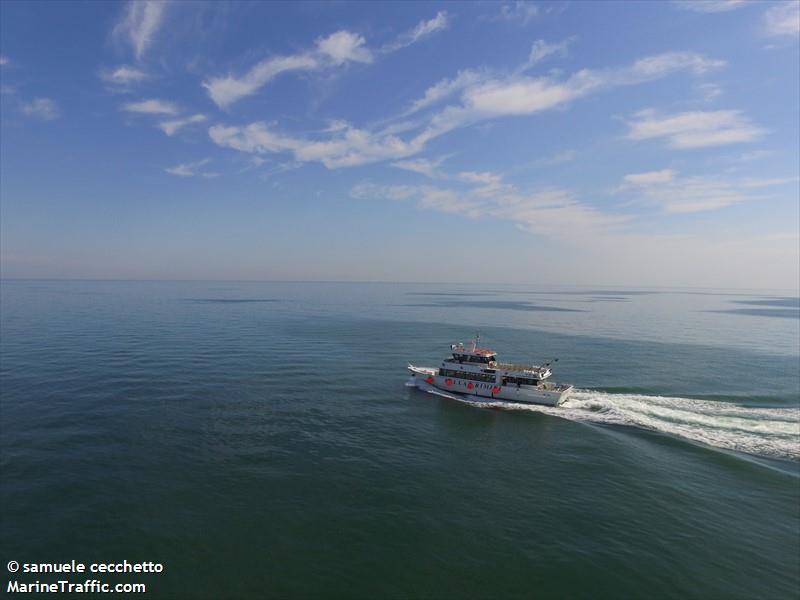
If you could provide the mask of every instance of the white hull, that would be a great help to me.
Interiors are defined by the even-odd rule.
[[[447,392],[470,395],[488,399],[502,400],[512,402],[527,403],[556,406],[566,400],[573,390],[573,386],[558,386],[547,383],[537,386],[521,386],[513,385],[499,386],[495,383],[487,383],[475,381],[462,380],[438,375],[438,370],[434,368],[409,366],[409,369],[414,376],[439,389]]]

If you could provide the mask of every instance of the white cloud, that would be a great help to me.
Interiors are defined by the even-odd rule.
[[[350,123],[348,121],[341,119],[334,119],[329,121],[329,125],[322,131],[329,133],[341,131],[350,127]]]
[[[494,215],[518,222],[523,229],[548,237],[576,242],[584,241],[590,237],[601,237],[612,234],[628,221],[630,217],[607,213],[578,201],[570,191],[557,188],[546,188],[535,193],[514,195],[504,198],[500,206],[494,211]]]
[[[790,0],[777,3],[769,8],[764,14],[764,29],[767,34],[773,36],[797,36],[800,32],[800,3],[796,0]]]
[[[124,17],[114,28],[113,35],[126,38],[133,48],[136,58],[142,58],[154,39],[163,22],[169,2],[165,0],[134,0],[128,3]]]
[[[569,44],[572,42],[572,38],[570,38],[558,43],[549,43],[541,39],[534,42],[531,49],[526,67],[531,67],[553,55],[557,55],[563,57],[567,54]]]
[[[218,176],[217,173],[202,171],[202,167],[211,162],[210,157],[202,160],[190,163],[180,164],[174,167],[164,169],[169,174],[181,177],[189,177],[200,176],[209,178]]]
[[[310,55],[297,55],[293,56],[270,58],[259,63],[240,78],[230,75],[223,77],[213,77],[202,83],[211,98],[220,108],[226,108],[242,98],[254,94],[262,87],[278,75],[285,72],[301,70],[313,70],[319,67],[318,60]]]
[[[10,64],[10,60],[5,56],[4,55],[0,55],[0,66],[5,66],[9,64]]]
[[[746,285],[770,287],[797,283],[799,245],[797,232],[759,232],[757,227],[729,230],[704,230],[699,235],[643,233],[650,228],[641,216],[634,220],[628,216],[599,210],[580,201],[569,191],[559,188],[547,188],[525,193],[512,188],[489,198],[476,195],[475,191],[428,185],[381,185],[366,182],[355,185],[350,194],[356,199],[414,202],[419,209],[453,214],[466,219],[502,219],[516,224],[518,228],[561,242],[548,253],[548,245],[537,246],[535,253],[541,262],[554,268],[562,278],[567,274],[573,280],[608,285],[616,281],[636,281],[640,284],[663,285],[665,281],[673,284],[703,286],[742,285],[742,273],[748,273]],[[520,266],[530,265],[531,256],[518,257],[509,263],[496,263],[494,269],[511,266],[499,281],[520,273]],[[533,274],[537,280],[547,279],[547,268]],[[660,269],[652,270],[655,263]]]
[[[424,97],[413,104],[412,111],[421,109],[457,92],[461,92],[461,104],[448,105],[422,122],[391,126],[375,131],[360,129],[344,123],[338,123],[335,131],[328,131],[323,139],[301,138],[279,133],[263,122],[256,122],[242,127],[217,125],[208,130],[212,140],[219,145],[250,153],[293,152],[295,160],[302,162],[317,161],[330,168],[360,165],[378,161],[403,159],[421,151],[429,141],[457,128],[498,117],[530,114],[562,106],[571,101],[600,90],[652,80],[680,70],[699,72],[725,64],[690,52],[676,52],[645,58],[628,67],[595,71],[583,70],[562,81],[547,77],[534,78],[515,76],[491,79],[469,71],[460,73],[455,79],[442,81],[427,90]],[[411,130],[418,130],[405,139],[397,134]]]
[[[650,78],[663,76],[670,73],[682,70],[688,70],[697,75],[701,75],[714,70],[720,69],[726,65],[725,61],[717,59],[711,59],[693,52],[668,52],[644,58],[636,61],[630,70],[621,70],[618,74],[622,80],[629,78],[632,82],[645,81]]]
[[[259,62],[244,75],[239,77],[230,74],[224,77],[212,77],[201,84],[206,88],[211,99],[221,108],[226,108],[244,97],[252,95],[273,79],[282,73],[294,71],[312,71],[328,67],[340,66],[350,62],[370,63],[373,59],[371,51],[366,47],[364,38],[357,34],[342,30],[317,40],[313,50],[293,55],[272,57]]]
[[[416,112],[435,104],[472,85],[480,81],[481,76],[478,72],[470,70],[459,71],[455,78],[449,79],[443,79],[427,89],[422,98],[420,98],[413,103],[409,110],[403,114],[406,115]]]
[[[708,58],[692,52],[669,52],[640,59],[630,66],[614,69],[594,70],[584,69],[563,80],[550,77],[528,77],[516,75],[503,78],[476,77],[473,81],[468,80],[448,82],[441,82],[427,91],[424,97],[416,102],[414,106],[424,106],[463,88],[461,106],[449,106],[432,118],[427,136],[434,137],[458,127],[499,116],[525,115],[562,106],[574,100],[602,90],[621,86],[638,84],[657,79],[679,71],[688,71],[698,75],[725,65],[724,61]]]
[[[212,100],[221,108],[226,108],[243,98],[254,94],[281,73],[293,71],[315,71],[328,68],[340,67],[349,63],[372,63],[375,59],[375,53],[367,47],[365,38],[357,33],[345,30],[339,30],[325,37],[321,37],[316,40],[313,48],[293,55],[272,57],[258,63],[242,76],[229,75],[208,78],[203,84]],[[402,34],[394,41],[380,49],[378,53],[388,53],[410,45],[447,27],[448,17],[446,11],[441,11],[433,18],[419,23],[411,30]]]
[[[743,7],[751,0],[674,0],[673,4],[680,8],[696,12],[707,13],[714,13],[725,12]]]
[[[394,135],[376,134],[349,126],[336,131],[328,139],[316,140],[290,136],[272,131],[266,123],[256,122],[244,127],[228,127],[220,125],[212,126],[209,130],[210,137],[218,145],[235,149],[244,152],[260,154],[282,152],[291,152],[298,162],[320,162],[330,169],[360,165],[385,160],[403,158],[419,151],[424,143],[416,139],[406,142]]]
[[[243,152],[252,153],[281,152],[293,150],[298,144],[291,138],[281,136],[270,131],[266,124],[262,122],[257,122],[244,127],[216,125],[209,128],[209,136],[218,145],[235,149]]]
[[[665,169],[664,170],[625,175],[623,179],[624,184],[630,184],[639,185],[655,183],[665,183],[673,180],[675,173],[672,169]]]
[[[370,63],[373,59],[371,51],[365,45],[365,39],[361,36],[345,30],[341,30],[326,37],[318,39],[316,43],[317,48],[320,53],[330,58],[334,65],[340,65],[350,62]]]
[[[207,119],[206,115],[200,114],[196,114],[186,118],[162,122],[158,125],[166,135],[171,136],[175,134],[179,130],[187,125],[205,122]]]
[[[29,102],[22,104],[21,108],[23,113],[32,117],[44,120],[54,120],[60,116],[60,111],[56,103],[52,99],[46,98],[36,98]]]
[[[457,174],[457,178],[462,181],[476,184],[491,185],[499,184],[502,180],[502,177],[497,174],[490,172],[485,172],[465,171]]]
[[[446,11],[439,11],[435,17],[427,21],[420,22],[410,34],[411,43],[415,42],[421,38],[430,35],[435,32],[445,29],[448,25],[448,17]]]
[[[721,209],[734,204],[761,199],[763,196],[754,196],[745,190],[759,189],[794,182],[798,178],[754,179],[727,179],[717,176],[698,176],[680,177],[674,170],[667,169],[659,171],[628,175],[623,178],[619,191],[628,195],[637,200],[660,207],[666,213],[691,213]]]
[[[412,45],[421,39],[429,36],[436,32],[446,29],[449,23],[449,19],[446,11],[440,11],[432,19],[418,23],[413,29],[400,35],[396,40],[386,45],[382,49],[383,52],[391,52]]]
[[[100,73],[100,78],[107,83],[123,87],[127,86],[147,80],[149,76],[146,72],[138,68],[125,65],[122,65],[114,69],[102,70]]]
[[[543,78],[521,78],[514,80],[499,80],[490,81],[467,90],[464,96],[466,106],[475,111],[489,115],[520,115],[529,114],[554,107],[568,102],[578,97],[584,93],[577,87]]]
[[[445,157],[435,160],[425,159],[424,158],[404,160],[392,163],[392,166],[402,169],[422,174],[433,179],[446,177],[439,169],[440,164],[445,160]]]
[[[484,207],[473,199],[468,198],[463,194],[455,190],[441,188],[430,186],[421,186],[418,191],[418,204],[420,208],[451,214],[455,214],[469,218],[479,218],[485,215]]]
[[[123,106],[123,110],[135,113],[163,115],[175,115],[179,112],[174,103],[157,99],[149,99],[144,101],[128,103]]]
[[[505,20],[514,22],[522,25],[526,25],[532,20],[538,16],[540,11],[537,5],[532,2],[522,1],[506,3],[502,5],[498,14],[494,16],[493,20]]]
[[[627,137],[634,140],[640,140],[656,138],[665,138],[670,146],[677,149],[687,149],[753,141],[764,135],[765,131],[751,123],[740,111],[733,110],[721,111],[694,111],[665,116],[660,116],[650,109],[636,114],[635,119],[629,122],[629,131]]]
[[[524,230],[553,238],[576,241],[591,235],[601,235],[612,232],[628,220],[625,216],[608,214],[578,201],[570,191],[559,188],[546,188],[527,193],[519,191],[515,186],[505,183],[499,175],[489,172],[461,172],[454,178],[473,186],[466,189],[427,185],[414,186],[378,185],[366,182],[355,186],[351,192],[352,197],[365,199],[415,200],[421,209],[454,214],[469,218],[492,218],[512,221]]]

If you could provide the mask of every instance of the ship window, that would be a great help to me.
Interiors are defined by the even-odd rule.
[[[527,377],[503,377],[503,385],[539,385],[539,379],[531,379]]]
[[[452,370],[450,369],[440,369],[439,374],[442,376],[461,379],[483,382],[488,382],[495,383],[495,374]]]
[[[540,380],[529,378],[508,376],[503,378],[503,385],[530,385],[534,386],[538,384]]]

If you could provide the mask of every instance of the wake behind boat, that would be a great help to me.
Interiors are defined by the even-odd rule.
[[[426,383],[444,391],[515,402],[530,403],[557,406],[567,399],[573,389],[572,385],[556,384],[545,380],[552,375],[550,363],[540,366],[497,362],[497,353],[490,349],[478,347],[477,336],[469,348],[460,343],[451,345],[452,356],[443,360],[439,368],[414,366],[409,364],[408,368],[414,378],[421,378]]]

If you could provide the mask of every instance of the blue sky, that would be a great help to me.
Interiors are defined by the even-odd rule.
[[[800,2],[732,1],[695,2],[247,3],[139,2],[130,3],[4,2],[0,6],[1,116],[0,165],[2,277],[429,281],[793,288],[799,287]]]

